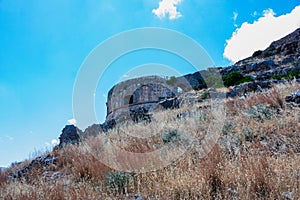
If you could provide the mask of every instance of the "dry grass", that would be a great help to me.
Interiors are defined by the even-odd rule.
[[[237,98],[224,101],[227,113],[222,133],[217,143],[205,158],[201,156],[197,145],[190,147],[180,159],[175,160],[167,166],[159,167],[152,171],[140,173],[134,172],[119,173],[103,164],[102,162],[104,150],[103,145],[109,143],[131,152],[138,153],[154,152],[165,145],[162,139],[163,135],[171,131],[176,130],[182,138],[169,143],[174,146],[193,138],[196,144],[201,144],[208,128],[212,117],[209,107],[197,104],[192,107],[184,107],[177,110],[170,110],[154,113],[154,121],[146,125],[142,123],[138,124],[126,123],[105,134],[87,140],[78,146],[68,146],[62,149],[57,149],[50,154],[60,157],[54,171],[42,168],[33,170],[30,174],[30,181],[18,180],[7,180],[7,173],[16,169],[9,169],[6,173],[0,172],[0,199],[134,199],[134,194],[139,194],[145,199],[286,199],[290,197],[300,200],[300,115],[299,108],[290,109],[285,105],[284,98],[287,94],[300,88],[299,84],[294,83],[290,85],[278,85],[266,93],[252,94],[248,97],[243,99]],[[264,109],[274,111],[271,116],[260,119],[253,117],[248,110],[257,105],[265,105]],[[129,158],[119,155],[115,157],[121,161],[127,162]],[[45,171],[52,174],[52,178],[46,177]],[[61,175],[53,179],[53,174],[59,174]],[[183,113],[185,113],[184,117],[176,117]],[[139,134],[146,137],[137,137]]]

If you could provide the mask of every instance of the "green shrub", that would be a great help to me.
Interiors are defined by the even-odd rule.
[[[224,85],[227,87],[236,85],[246,82],[250,82],[254,80],[252,77],[248,76],[244,76],[239,72],[233,72],[229,74],[222,77],[224,82]]]
[[[265,105],[261,104],[257,104],[259,105],[253,106],[246,111],[246,112],[250,117],[259,121],[261,121],[267,119],[271,119],[272,115],[276,114],[275,113],[274,110],[270,108]]]
[[[203,79],[199,78],[197,79],[198,83],[202,85],[203,84],[205,84],[205,81]]]
[[[193,90],[197,91],[198,90],[200,89],[196,86],[193,86]]]
[[[172,131],[167,131],[162,135],[162,139],[165,144],[168,143],[176,141],[178,141],[180,137],[180,135],[177,130],[170,130]]]
[[[202,111],[200,113],[199,119],[200,121],[204,121],[208,120],[208,117],[206,113]]]
[[[207,91],[203,92],[201,95],[201,99],[207,99],[209,96],[209,92]]]
[[[109,172],[106,178],[106,181],[108,185],[109,189],[115,192],[121,193],[125,194],[125,188],[129,185],[129,181],[134,178],[133,177],[131,174],[123,172]]]
[[[233,126],[232,122],[226,120],[224,123],[222,130],[223,135],[231,135],[235,132],[233,130],[234,128],[234,124]]]
[[[294,70],[284,75],[278,75],[278,74],[271,77],[271,79],[278,80],[284,79],[291,80],[295,78],[300,78],[300,71],[298,70]]]
[[[263,51],[261,50],[257,50],[259,51],[255,51],[252,56],[253,57],[257,57],[262,55]]]
[[[254,133],[253,129],[249,128],[243,128],[241,135],[241,136],[243,139],[243,140],[251,142],[254,140]]]
[[[266,49],[268,50],[264,53],[264,57],[268,57],[272,56],[276,54],[276,48],[274,44],[273,43]]]
[[[281,80],[283,77],[283,75],[275,75],[270,78],[276,80]]]
[[[177,79],[175,76],[172,76],[165,82],[169,85],[174,85],[176,83]]]

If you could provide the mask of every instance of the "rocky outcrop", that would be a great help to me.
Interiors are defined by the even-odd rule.
[[[300,28],[296,31],[279,40],[272,43],[267,49],[254,52],[252,56],[236,63],[234,65],[223,68],[211,68],[190,74],[178,77],[163,78],[156,76],[150,76],[131,79],[117,84],[109,91],[107,101],[107,114],[105,122],[102,124],[94,125],[86,129],[84,135],[90,135],[94,136],[101,132],[105,132],[115,127],[120,122],[132,119],[134,122],[145,121],[151,121],[150,113],[158,107],[166,109],[170,109],[177,108],[184,103],[205,101],[206,98],[214,98],[242,96],[250,92],[258,92],[269,88],[278,83],[284,83],[284,79],[289,79],[291,74],[298,74],[300,70]],[[228,93],[222,93],[209,90],[205,91],[198,97],[185,97],[183,94],[193,90],[201,91],[208,88],[224,86],[222,78],[233,72],[239,72],[243,77],[250,76],[248,80],[253,82],[243,83],[230,88]]]
[[[248,75],[253,76],[256,80],[260,81],[269,79],[273,76],[278,75],[285,75],[291,71],[300,69],[300,29],[297,30],[283,38],[277,41],[272,42],[268,48],[264,50],[260,50],[253,53],[251,57],[244,59],[238,62],[231,66],[223,68],[220,72],[223,76],[233,72],[239,72],[244,75]]]
[[[175,97],[177,95],[177,91],[176,87],[172,84],[168,84],[166,79],[156,76],[148,76],[146,77],[136,78],[119,83],[116,85],[109,91],[107,101],[107,113],[106,122],[114,118],[116,122],[121,121],[129,117],[128,113],[129,109],[136,107],[142,106],[149,110],[153,108],[157,103],[163,99]]]
[[[274,84],[285,83],[285,81],[283,80],[267,80],[265,81],[249,82],[238,85],[233,87],[230,92],[227,93],[227,97],[231,97],[242,96],[248,93],[253,92],[261,92],[265,89],[267,89],[271,88]]]
[[[233,72],[239,72],[245,75],[251,74],[274,69],[279,66],[272,60],[264,60],[260,62],[255,62],[251,63],[241,64],[237,63],[231,66],[221,69],[220,73],[223,75],[227,75]]]
[[[176,96],[175,98],[167,99],[164,100],[160,102],[159,103],[160,106],[165,109],[172,109],[179,108],[180,102],[180,101]]]
[[[300,105],[300,90],[296,91],[298,92],[291,93],[288,97],[287,95],[285,99],[287,103],[294,103],[298,105],[299,107]]]
[[[100,124],[94,124],[90,126],[85,129],[82,135],[83,140],[84,139],[90,137],[94,137],[98,135],[103,132],[103,131]]]
[[[112,119],[107,120],[102,124],[100,124],[101,129],[103,132],[107,132],[108,130],[113,129],[116,125],[116,120],[112,118]]]
[[[81,139],[80,138],[81,132],[76,126],[72,125],[66,125],[64,129],[63,129],[61,134],[59,138],[60,141],[59,146],[61,147],[68,144],[77,144],[79,143]]]
[[[45,156],[40,156],[31,161],[29,164],[21,169],[17,170],[9,175],[8,178],[12,180],[15,179],[24,178],[26,181],[27,177],[27,176],[31,169],[38,168],[44,167],[42,168],[47,168],[50,170],[55,170],[58,159],[58,157],[53,156],[49,154]]]
[[[141,122],[139,121],[151,122],[151,114],[149,114],[149,109],[148,111],[145,107],[141,106],[138,106],[140,107],[136,107],[129,109],[130,116],[132,120],[136,123]]]

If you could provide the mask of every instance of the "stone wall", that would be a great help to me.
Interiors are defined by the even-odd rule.
[[[142,106],[148,110],[150,110],[157,105],[157,103],[165,99],[170,98],[177,96],[177,90],[174,86],[166,84],[166,79],[156,76],[148,76],[146,77],[136,78],[119,83],[116,85],[109,91],[107,101],[107,115],[106,120],[115,119],[119,119],[125,117],[129,115],[129,109],[139,106]]]

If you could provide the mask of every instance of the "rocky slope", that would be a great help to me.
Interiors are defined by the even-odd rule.
[[[300,28],[292,33],[277,41],[272,42],[268,48],[264,50],[260,50],[253,53],[251,57],[239,61],[233,65],[225,68],[221,70],[221,74],[226,75],[232,72],[240,72],[244,75],[250,75],[256,80],[260,81],[270,79],[275,76],[283,76],[287,74],[300,69]]]
[[[208,88],[206,82],[212,82],[208,85],[214,85],[217,87],[223,86],[222,80],[213,79],[215,77],[222,76],[223,80],[227,76],[235,72],[239,73],[245,77],[249,76],[251,81],[231,86],[226,90],[222,90],[223,96],[230,97],[242,96],[250,93],[251,92],[261,92],[264,90],[269,89],[275,84],[286,83],[290,80],[296,78],[298,83],[300,80],[300,28],[290,34],[277,41],[272,42],[267,49],[254,52],[252,56],[237,62],[234,65],[222,68],[213,68],[174,78],[165,82],[173,88],[182,87],[184,91],[183,95],[176,93],[178,97],[168,100],[164,100],[156,103],[156,106],[151,105],[150,111],[148,104],[138,106],[128,110],[128,116],[131,116],[133,121],[139,121],[139,119],[149,119],[149,112],[157,107],[162,108],[171,108],[178,107],[181,102],[194,101],[202,101],[211,96],[216,90]],[[87,138],[90,135],[95,136],[97,133],[108,130],[115,127],[118,116],[114,116],[114,118],[108,118],[103,124],[93,125],[87,128],[82,135]],[[123,83],[119,83],[118,87],[122,88],[126,86],[128,89],[128,81]],[[202,91],[195,96],[195,95],[191,90]],[[112,100],[108,98],[108,103]]]
[[[73,125],[68,125],[63,129],[59,138],[61,143],[51,151],[32,159],[14,165],[3,171],[0,167],[0,199],[140,199],[144,197],[148,199],[264,199],[299,199],[300,155],[300,126],[299,119],[300,95],[300,84],[291,80],[299,75],[300,37],[300,28],[282,39],[272,43],[266,50],[256,52],[250,57],[224,68],[217,68],[178,77],[171,82],[172,87],[180,86],[185,79],[192,87],[174,97],[157,101],[157,107],[150,112],[142,106],[136,106],[128,110],[132,122],[118,126],[116,120],[111,118],[102,124],[95,124],[82,131]],[[183,159],[167,167],[156,171],[143,174],[118,172],[105,166],[100,161],[104,153],[98,142],[100,137],[105,137],[107,141],[118,145],[127,151],[139,153],[150,152],[163,145],[184,142],[184,135],[195,132],[197,136],[195,145],[201,144],[212,119],[210,101],[212,97],[220,97],[225,97],[222,102],[227,112],[223,128],[218,141],[211,153],[201,160],[195,149],[191,148]],[[214,78],[208,74],[220,73],[225,77],[234,72],[239,72],[241,77],[248,76],[252,77],[251,81],[235,85],[228,88],[207,88],[204,78]],[[128,137],[127,132],[152,134],[154,137],[147,140]],[[111,130],[107,135],[102,133]]]

